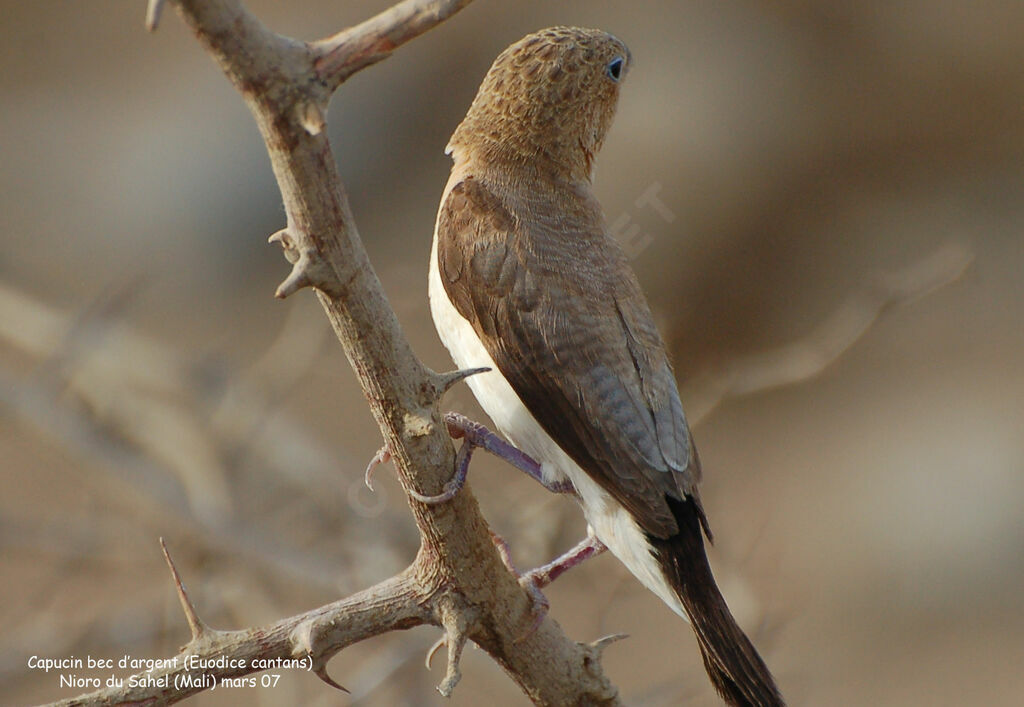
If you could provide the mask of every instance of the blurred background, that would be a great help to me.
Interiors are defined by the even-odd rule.
[[[366,246],[415,350],[436,370],[450,366],[428,317],[426,271],[434,213],[450,165],[442,150],[497,52],[526,33],[555,23],[602,27],[629,43],[635,61],[595,178],[609,220],[627,247],[669,343],[705,468],[704,501],[718,540],[711,557],[725,594],[794,705],[1010,705],[1024,693],[1024,366],[1024,4],[1012,0],[930,1],[646,2],[481,0],[348,83],[330,106],[330,136]],[[355,379],[310,292],[279,302],[271,296],[289,267],[265,238],[284,225],[283,209],[260,138],[241,100],[170,9],[155,36],[143,31],[144,2],[3,1],[0,32],[0,389],[0,623],[0,703],[25,704],[72,696],[53,675],[27,669],[29,656],[168,657],[189,636],[156,540],[164,536],[202,616],[218,629],[264,624],[366,587],[410,563],[419,541],[391,468],[379,469],[375,495],[362,486],[362,470],[381,442]],[[629,705],[716,705],[689,629],[606,555],[570,573],[547,590],[553,617],[578,641],[622,631],[631,637],[607,650],[604,665]],[[427,672],[422,657],[439,632],[425,627],[356,645],[331,661],[329,671],[352,695],[333,692],[311,675],[286,671],[276,688],[212,692],[192,699],[198,705],[437,705],[443,659]],[[470,481],[487,517],[523,567],[539,565],[573,544],[585,531],[579,511],[500,463],[477,454]],[[276,31],[312,40],[369,17],[389,3],[251,0],[248,5]],[[516,687],[481,651],[469,650],[451,705],[526,705]],[[482,418],[466,387],[450,393],[445,406]]]

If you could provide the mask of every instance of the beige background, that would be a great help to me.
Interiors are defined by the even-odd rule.
[[[671,343],[687,407],[701,407],[692,383],[744,357],[807,337],[879,273],[902,271],[952,243],[973,253],[975,262],[958,282],[888,310],[837,362],[811,381],[725,402],[695,428],[706,472],[704,499],[718,542],[712,557],[724,591],[795,705],[1016,705],[1024,688],[1024,515],[1024,171],[1024,3],[1004,1],[619,3],[479,0],[466,11],[345,85],[330,108],[330,135],[366,245],[415,349],[434,368],[449,364],[428,320],[425,273],[434,210],[449,167],[443,148],[495,54],[527,32],[559,22],[602,27],[626,40],[635,58],[615,126],[598,163],[597,186],[610,220],[641,227],[635,266]],[[165,536],[205,619],[222,629],[257,624],[313,607],[390,575],[413,557],[417,540],[391,470],[380,470],[376,498],[360,490],[362,468],[381,441],[345,361],[308,292],[281,303],[270,296],[288,267],[265,237],[283,225],[283,211],[261,142],[243,104],[172,12],[153,37],[142,30],[143,2],[5,1],[0,26],[0,576],[0,704],[24,704],[75,694],[25,666],[29,656],[169,657],[187,636],[155,539]],[[620,631],[632,636],[607,650],[605,666],[631,705],[716,705],[688,628],[605,556],[567,575],[548,591],[554,618],[581,641]],[[216,691],[194,704],[443,704],[421,660],[437,631],[421,629],[355,646],[331,662],[330,672],[354,697],[334,693],[310,675],[286,672],[274,690]],[[577,540],[584,530],[577,510],[492,460],[479,459],[470,480],[487,516],[524,566],[541,563]],[[320,37],[386,7],[384,2],[253,2],[248,4],[274,29],[305,39]],[[470,650],[452,705],[519,705],[526,701],[486,655]],[[479,417],[467,389],[452,394],[447,405]],[[673,219],[635,200],[653,186]]]

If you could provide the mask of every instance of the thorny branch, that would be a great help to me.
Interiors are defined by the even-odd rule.
[[[173,5],[245,99],[263,136],[284,201],[287,223],[270,241],[280,244],[293,269],[275,293],[282,299],[305,287],[313,287],[354,369],[407,491],[433,495],[440,490],[454,469],[454,449],[438,410],[439,397],[465,374],[437,374],[425,367],[409,348],[360,240],[325,132],[325,111],[332,92],[353,73],[374,63],[467,5],[470,0],[405,0],[368,21],[319,42],[303,43],[272,33],[235,0],[172,0]],[[202,626],[172,565],[172,572],[194,636],[179,656],[228,656],[241,658],[306,656],[314,673],[336,687],[326,672],[326,661],[346,645],[383,632],[428,623],[444,628],[450,658],[440,690],[449,695],[458,680],[458,658],[466,639],[484,648],[536,704],[619,704],[616,689],[603,677],[594,648],[571,640],[548,618],[525,640],[517,642],[523,618],[530,614],[530,601],[513,576],[503,568],[475,500],[468,489],[445,504],[431,506],[409,501],[421,536],[420,552],[411,566],[392,579],[349,598],[265,628],[226,632]],[[176,702],[204,687],[173,688],[157,682],[151,686],[84,695],[68,705],[99,700]],[[206,671],[215,679],[255,672],[249,659],[245,669]],[[155,29],[163,2],[150,0],[146,27]]]
[[[277,622],[268,626],[237,631],[214,630],[204,625],[192,609],[190,618],[200,629],[193,628],[193,638],[178,655],[152,671],[137,674],[135,681],[124,680],[124,684],[55,703],[54,707],[77,707],[81,705],[173,703],[209,688],[212,680],[240,677],[253,672],[252,665],[295,665],[314,672],[338,689],[344,689],[328,677],[324,669],[327,660],[346,646],[389,631],[407,629],[430,621],[429,598],[424,592],[426,588],[408,570],[368,589],[328,605]],[[183,606],[192,606],[168,554],[168,563]],[[218,658],[231,658],[237,667],[202,667]]]

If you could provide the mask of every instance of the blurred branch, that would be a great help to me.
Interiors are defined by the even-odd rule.
[[[875,276],[853,293],[830,315],[805,337],[780,348],[736,359],[710,373],[695,379],[684,392],[688,415],[692,424],[699,422],[726,400],[799,383],[815,377],[835,362],[863,337],[885,312],[895,306],[924,296],[959,279],[973,261],[973,253],[960,243],[947,243],[928,256],[904,269]]]
[[[435,495],[454,469],[454,449],[438,410],[439,398],[460,376],[430,372],[412,352],[362,246],[325,132],[325,109],[332,93],[349,75],[389,55],[398,46],[433,27],[467,4],[469,0],[406,0],[361,25],[315,44],[306,44],[272,33],[235,0],[174,0],[173,5],[245,99],[264,138],[286,210],[287,224],[269,239],[280,244],[293,268],[275,294],[282,299],[305,287],[314,288],[358,378],[397,467],[403,488],[410,494]],[[315,672],[327,683],[326,661],[347,644],[387,631],[428,623],[444,628],[449,652],[446,675],[439,689],[447,696],[459,680],[459,655],[466,640],[472,640],[490,653],[536,704],[618,704],[617,692],[600,671],[601,643],[585,645],[569,640],[549,618],[524,640],[520,629],[532,606],[516,579],[503,568],[473,495],[466,489],[446,504],[430,505],[409,501],[421,538],[420,552],[406,571],[354,597],[262,629],[227,632],[209,630],[195,617],[173,565],[172,570],[194,636],[181,655],[228,656],[242,660],[245,667],[205,672],[213,678],[249,674],[255,658],[308,657]],[[173,687],[123,688],[82,697],[83,701],[176,701],[210,686],[209,679],[182,689],[172,678]],[[149,14],[153,27],[160,3],[150,3]]]
[[[250,456],[259,458],[264,466],[248,470],[277,480],[296,476],[305,497],[330,503],[334,510],[348,498],[337,486],[336,459],[291,419],[269,415],[262,377],[289,379],[269,359],[280,358],[307,363],[308,356],[284,351],[279,338],[261,364],[267,372],[248,376],[250,381],[235,381],[222,393],[181,354],[137,333],[119,322],[96,320],[99,305],[86,306],[87,314],[68,315],[0,282],[0,340],[40,362],[33,377],[16,376],[0,369],[0,404],[103,472],[108,482],[108,497],[122,498],[138,519],[150,526],[156,522],[204,548],[242,559],[277,576],[307,586],[336,590],[340,573],[323,568],[323,555],[285,548],[265,529],[270,519],[265,508],[258,526],[223,502],[214,507],[204,495],[228,473],[222,461],[228,448],[245,448],[254,441]],[[225,489],[223,498],[242,496],[237,489]],[[197,411],[213,408],[214,413],[209,420]],[[295,333],[295,326],[286,325],[281,336]],[[168,471],[176,476],[181,485],[168,478]],[[198,444],[199,453],[187,447]]]
[[[233,516],[227,459],[239,466],[239,453],[263,466],[274,478],[291,480],[311,499],[332,510],[348,498],[337,482],[338,458],[291,418],[273,411],[315,362],[329,331],[320,315],[301,305],[290,308],[281,332],[264,354],[245,375],[184,353],[156,339],[142,335],[112,316],[132,298],[133,286],[120,286],[74,313],[63,312],[0,281],[0,341],[36,360],[34,374],[26,383],[0,376],[0,398],[68,447],[98,461],[109,474],[124,465],[134,453],[148,460],[149,471],[121,475],[131,482],[124,487],[151,488],[164,468],[174,474],[185,491],[187,504],[170,504],[183,517],[195,517],[207,526],[220,526]],[[158,484],[162,495],[168,487],[163,479]],[[342,459],[342,464],[354,468],[357,463]]]

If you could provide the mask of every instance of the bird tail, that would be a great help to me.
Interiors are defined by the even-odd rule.
[[[706,555],[702,533],[706,526],[702,510],[692,498],[681,500],[667,498],[677,522],[679,533],[666,539],[648,536],[653,552],[668,582],[681,602],[695,633],[707,672],[717,691],[728,704],[738,707],[784,707],[784,701],[769,670],[752,644],[734,619],[716,584]]]

